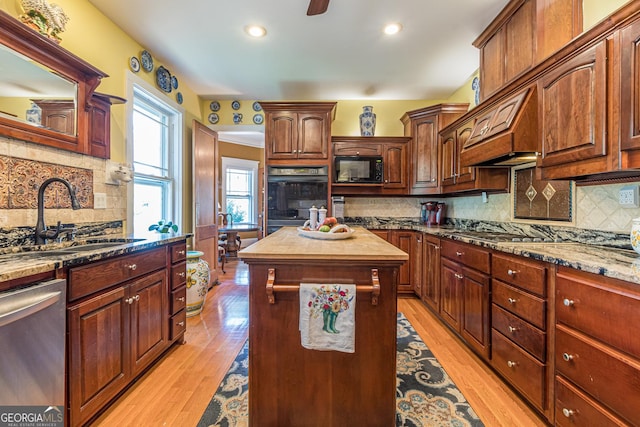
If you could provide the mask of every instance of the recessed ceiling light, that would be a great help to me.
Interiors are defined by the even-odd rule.
[[[384,27],[384,33],[388,35],[391,35],[396,34],[402,30],[402,25],[398,23],[391,23],[393,24],[389,24]]]
[[[267,31],[264,27],[255,25],[253,25],[245,27],[245,32],[251,36],[257,38],[265,36]]]

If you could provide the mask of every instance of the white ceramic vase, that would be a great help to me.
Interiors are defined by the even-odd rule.
[[[209,284],[210,278],[210,268],[207,262],[201,258],[204,253],[199,251],[187,251],[187,297],[186,316],[191,317],[196,315],[203,311],[205,299]]]
[[[630,234],[631,245],[636,252],[640,254],[640,218],[636,218],[632,220],[632,226]]]
[[[373,113],[373,106],[363,106],[363,113],[359,115],[360,124],[360,128],[361,136],[374,136],[375,133],[376,117],[375,113]]]

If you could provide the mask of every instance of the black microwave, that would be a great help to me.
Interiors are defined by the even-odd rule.
[[[380,156],[336,156],[334,159],[334,183],[383,183],[383,158]]]

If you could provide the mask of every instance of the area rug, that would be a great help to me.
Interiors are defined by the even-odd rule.
[[[402,313],[398,313],[397,334],[397,358],[396,427],[439,427],[444,426],[463,427],[467,426],[478,427],[483,425],[462,394],[418,335],[408,320]],[[243,427],[248,425],[248,343],[244,344],[198,423],[198,427],[220,426],[225,427]]]

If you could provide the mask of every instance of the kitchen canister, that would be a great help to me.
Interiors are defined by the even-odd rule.
[[[309,227],[313,230],[317,229],[318,221],[318,209],[314,204],[309,210],[310,217],[309,220]]]
[[[640,218],[636,218],[632,220],[632,226],[630,234],[631,245],[636,252],[640,254]]]
[[[187,251],[187,263],[186,267],[187,273],[187,297],[186,316],[191,317],[200,313],[203,309],[206,295],[210,279],[210,268],[207,262],[201,258],[204,254],[202,251]]]

